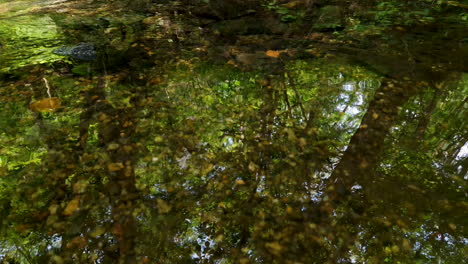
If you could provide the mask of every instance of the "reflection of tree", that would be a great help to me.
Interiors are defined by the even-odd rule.
[[[47,204],[32,215],[34,219],[48,222],[44,230],[61,236],[61,259],[77,259],[80,250],[91,250],[86,259],[98,258],[110,262],[144,256],[169,262],[190,261],[192,252],[203,252],[205,259],[237,259],[242,262],[253,257],[269,262],[279,258],[316,263],[348,257],[378,259],[389,255],[402,259],[425,234],[415,231],[423,225],[427,234],[438,234],[429,228],[429,223],[443,223],[442,215],[451,216],[439,230],[443,236],[456,235],[451,228],[460,226],[461,216],[448,207],[460,209],[462,199],[456,192],[442,200],[436,194],[448,191],[453,185],[439,179],[425,152],[413,153],[401,150],[415,148],[414,142],[404,137],[417,138],[425,149],[428,137],[434,145],[442,144],[439,138],[453,137],[461,130],[454,128],[443,132],[433,128],[452,119],[441,109],[460,110],[459,103],[442,95],[436,99],[424,83],[384,79],[377,89],[350,88],[344,84],[355,83],[353,74],[362,75],[361,69],[353,73],[338,65],[304,74],[302,69],[318,67],[301,63],[288,69],[289,79],[272,75],[252,81],[251,74],[225,69],[218,74],[202,66],[196,70],[205,75],[185,76],[183,71],[176,72],[164,87],[147,91],[144,98],[130,92],[132,105],[144,105],[143,109],[113,106],[106,99],[103,80],[84,90],[82,103],[84,109],[74,122],[80,136],[74,141],[67,140],[70,130],[38,115],[37,122],[40,134],[48,148],[48,153],[43,159],[47,166],[41,169],[30,167],[35,172],[49,170],[44,175],[45,184],[41,188],[58,190],[42,198]],[[455,146],[434,148],[434,156],[447,155],[447,173],[454,159],[445,150],[462,147],[461,143]],[[355,114],[346,110],[361,105],[366,114]],[[427,206],[429,202],[440,205],[440,216]],[[341,73],[349,77],[329,81]],[[403,108],[422,114],[407,115]],[[147,188],[136,190],[136,184],[146,184]],[[445,184],[425,184],[424,179]],[[432,109],[432,116],[423,115],[427,109]],[[204,240],[195,240],[192,236],[205,236]],[[29,186],[34,181],[26,181],[22,186]],[[413,170],[412,175],[401,168]],[[344,96],[356,92],[361,95]],[[359,127],[355,125],[362,117]]]
[[[346,241],[341,245],[340,254],[347,254],[349,245],[355,242],[355,235],[360,231],[355,228],[354,231],[349,232],[348,224],[359,226],[361,221],[361,217],[365,212],[367,208],[372,206],[372,200],[367,201],[368,197],[367,193],[372,191],[379,182],[377,171],[384,146],[384,141],[387,137],[390,130],[394,125],[400,108],[419,88],[418,84],[401,82],[387,79],[383,79],[381,86],[376,91],[375,96],[371,102],[364,116],[359,128],[353,136],[348,144],[347,148],[333,172],[330,179],[333,184],[328,187],[332,189],[331,202],[342,203],[346,201],[350,201],[346,206],[350,212],[342,216],[344,223],[343,230],[339,229],[335,232]],[[360,186],[362,194],[351,194],[352,186]],[[360,200],[357,204],[354,200],[358,199]]]

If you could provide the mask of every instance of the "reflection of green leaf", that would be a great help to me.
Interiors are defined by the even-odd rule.
[[[63,59],[59,56],[52,54],[52,50],[58,46],[61,41],[56,25],[50,17],[46,16],[29,16],[26,15],[22,16],[12,17],[3,20],[0,24],[0,41],[3,45],[0,55],[0,72],[7,72],[17,68],[29,65],[52,62]]]
[[[77,75],[84,76],[86,76],[89,72],[90,67],[89,64],[81,64],[77,65],[72,68],[72,72]]]

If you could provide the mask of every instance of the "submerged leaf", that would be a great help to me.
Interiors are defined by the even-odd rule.
[[[32,102],[29,106],[30,110],[34,112],[53,112],[60,108],[61,106],[61,102],[59,98],[55,97],[50,97],[52,98],[46,98],[42,99]]]
[[[266,56],[270,57],[277,58],[280,56],[281,52],[279,51],[272,50],[268,50],[267,52],[266,50]]]
[[[113,172],[118,171],[124,168],[124,165],[123,164],[119,162],[120,163],[114,163],[108,164],[108,171]]]
[[[79,209],[79,205],[80,199],[79,197],[76,197],[68,203],[64,211],[63,212],[64,215],[68,216],[72,215],[75,211]]]
[[[163,213],[167,213],[171,210],[171,206],[167,204],[164,200],[160,199],[157,199],[157,206],[160,213],[165,214]]]

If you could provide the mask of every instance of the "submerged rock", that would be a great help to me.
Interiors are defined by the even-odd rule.
[[[95,46],[91,43],[80,43],[74,46],[61,47],[59,48],[54,50],[53,53],[59,55],[64,56],[68,56],[70,57],[78,60],[91,61],[96,59],[96,53]]]

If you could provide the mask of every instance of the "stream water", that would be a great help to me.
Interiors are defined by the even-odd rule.
[[[466,127],[468,83],[466,72],[466,39],[462,26],[466,18],[454,8],[467,8],[453,3],[418,3],[413,6],[404,1],[386,1],[382,4],[363,6],[357,2],[349,6],[311,1],[25,1],[0,1],[0,262],[11,263],[414,263],[462,263],[466,257],[467,235],[466,217],[468,137]]]

